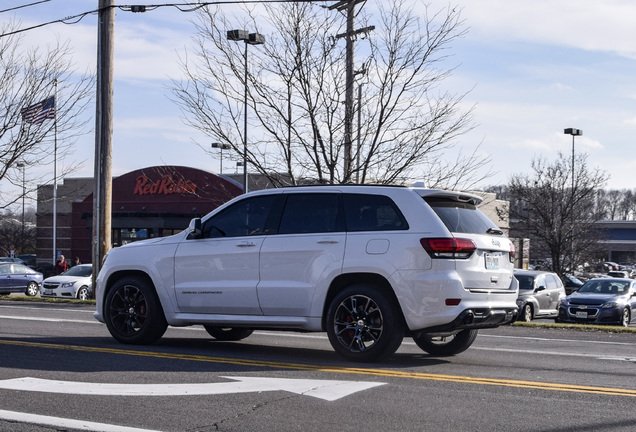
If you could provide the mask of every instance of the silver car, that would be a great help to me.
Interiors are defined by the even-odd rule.
[[[59,275],[47,278],[43,281],[40,293],[41,297],[76,298],[82,300],[86,300],[90,298],[92,283],[92,264],[83,264],[72,267],[65,272]]]
[[[532,271],[515,269],[514,274],[519,283],[519,293],[517,303],[519,308],[518,321],[530,321],[536,318],[558,318],[558,311],[561,300],[566,297],[565,289],[561,280],[556,273],[544,271]]]

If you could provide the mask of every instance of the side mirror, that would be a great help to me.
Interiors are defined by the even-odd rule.
[[[188,229],[189,233],[188,237],[189,239],[193,239],[200,238],[201,236],[201,219],[199,218],[195,218],[190,221],[190,223]]]
[[[536,288],[535,291],[535,292],[539,292],[544,290],[547,288],[544,286],[540,286]]]

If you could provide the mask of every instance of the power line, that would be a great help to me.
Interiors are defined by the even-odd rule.
[[[194,3],[173,3],[154,5],[118,5],[108,7],[110,8],[117,8],[123,11],[138,12],[144,12],[162,7],[174,7],[183,12],[193,12],[205,6],[231,4],[252,4],[275,3],[315,3],[317,0],[248,0],[244,1],[234,0]],[[0,38],[20,33],[38,28],[57,23],[70,24],[75,24],[79,22],[88,15],[99,13],[100,9],[94,10],[40,24],[6,33],[0,34]],[[41,0],[40,2],[32,3],[32,5],[49,1],[51,0]],[[25,5],[13,9],[24,7],[30,5]],[[71,22],[68,21],[75,20]]]
[[[42,0],[36,2],[15,7],[3,10],[0,10],[0,13],[8,12],[10,11],[19,9],[35,5],[51,1],[49,0]]]

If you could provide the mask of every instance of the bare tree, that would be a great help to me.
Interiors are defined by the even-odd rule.
[[[21,48],[21,36],[14,34],[4,36],[16,28],[16,23],[9,23],[0,27],[0,110],[2,114],[0,121],[0,179],[21,187],[23,182],[22,170],[16,168],[18,163],[24,163],[28,177],[28,185],[34,185],[48,182],[27,167],[48,165],[53,162],[55,130],[57,130],[57,149],[60,160],[69,153],[78,135],[86,132],[82,129],[86,122],[80,116],[89,103],[93,82],[92,76],[88,74],[78,75],[74,74],[69,45],[58,41],[44,49],[38,48],[25,50]],[[56,120],[46,120],[39,122],[25,122],[21,111],[55,95],[57,86]],[[4,193],[0,189],[0,208],[6,208],[20,199],[21,195]],[[59,172],[60,178],[69,172]]]
[[[552,162],[548,162],[542,159],[534,159],[531,166],[533,171],[532,175],[517,175],[512,178],[509,185],[510,202],[509,215],[512,225],[514,221],[516,234],[530,238],[532,247],[544,252],[551,259],[553,271],[563,275],[568,268],[574,268],[595,254],[601,233],[595,225],[603,216],[595,208],[596,193],[607,181],[608,175],[599,169],[589,169],[586,162],[587,156],[578,154],[575,160],[575,172],[573,173],[570,158],[560,153],[558,159]]]
[[[427,9],[422,1],[408,8],[403,1],[379,2],[380,15],[377,27],[364,41],[358,40],[355,47],[366,59],[357,71],[363,90],[359,105],[359,147],[355,148],[350,172],[343,172],[344,146],[345,48],[334,36],[344,31],[345,18],[334,11],[327,11],[307,3],[265,6],[266,18],[258,17],[247,9],[245,22],[236,23],[221,14],[218,9],[202,9],[197,22],[196,61],[184,57],[181,63],[187,79],[173,82],[173,96],[184,112],[186,122],[209,136],[211,141],[230,145],[242,159],[244,91],[247,87],[249,129],[248,164],[275,184],[311,182],[339,183],[358,178],[360,182],[401,183],[422,179],[430,186],[470,188],[490,174],[478,172],[489,164],[489,158],[479,154],[478,147],[450,160],[447,153],[455,148],[457,138],[472,128],[472,107],[464,111],[461,106],[464,94],[456,95],[440,90],[440,83],[453,72],[445,63],[451,43],[465,34],[459,10],[450,9],[420,19],[413,8]],[[259,23],[265,20],[271,29],[266,44],[249,49],[247,83],[244,77],[245,60],[242,46],[226,39],[226,30],[243,28],[259,31]],[[370,19],[359,14],[357,19],[362,28]]]
[[[622,190],[607,190],[599,191],[597,198],[597,205],[599,210],[603,216],[603,219],[612,220],[633,220],[636,216],[636,201],[633,190],[624,189]]]
[[[8,256],[13,252],[16,254],[35,253],[36,243],[35,209],[31,207],[26,210],[24,215],[9,211],[0,214],[0,256]]]

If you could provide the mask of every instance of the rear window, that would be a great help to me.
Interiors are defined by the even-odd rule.
[[[468,203],[464,203],[442,198],[438,198],[432,197],[425,200],[432,208],[451,232],[460,233],[469,233],[484,234],[490,229],[500,229],[474,205]]]

